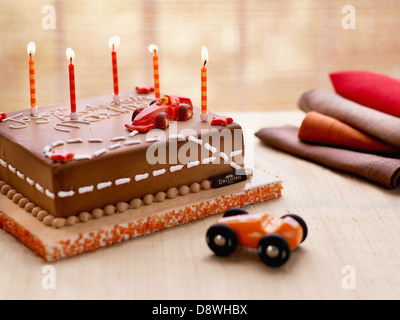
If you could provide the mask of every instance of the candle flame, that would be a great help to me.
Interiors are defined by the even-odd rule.
[[[75,58],[75,54],[73,50],[71,48],[67,48],[66,50],[66,54],[67,58],[69,61]]]
[[[28,55],[34,55],[36,50],[36,47],[35,43],[31,41],[31,42],[28,43],[27,50]]]
[[[204,45],[202,48],[202,55],[201,53],[203,64],[205,65],[208,61],[209,60],[208,51],[206,47]]]
[[[154,44],[150,44],[152,45],[149,45],[148,50],[152,53],[156,53],[158,50],[158,46]]]
[[[117,36],[113,36],[110,38],[108,43],[110,48],[114,50],[114,48],[118,47],[120,43],[120,38]]]

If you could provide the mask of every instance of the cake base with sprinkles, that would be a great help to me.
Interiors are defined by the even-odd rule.
[[[163,201],[146,204],[143,200],[136,205],[133,203],[118,209],[118,205],[111,208],[112,214],[104,214],[96,215],[94,211],[88,212],[85,218],[71,225],[55,228],[47,226],[43,221],[47,216],[57,220],[52,215],[46,215],[43,219],[39,219],[38,213],[28,212],[22,196],[16,197],[16,190],[7,188],[6,182],[1,182],[2,195],[0,193],[0,228],[8,232],[46,261],[53,261],[116,244],[129,239],[194,221],[200,218],[223,212],[231,208],[253,204],[282,196],[282,180],[260,169],[254,169],[253,174],[245,181],[219,188],[206,188],[199,190],[186,189],[187,193],[179,194]]]

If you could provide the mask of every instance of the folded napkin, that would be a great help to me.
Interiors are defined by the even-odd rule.
[[[337,94],[319,90],[311,90],[302,94],[298,102],[298,106],[305,112],[315,111],[334,118],[345,123],[390,145],[400,148],[400,118],[366,107],[344,98]]]
[[[298,128],[292,126],[276,127],[262,129],[256,133],[256,136],[261,139],[264,143],[302,158],[316,162],[331,168],[359,176],[390,189],[394,189],[400,186],[400,160],[380,156],[376,155],[331,147],[326,146],[314,145],[302,142],[298,138]]]
[[[395,116],[400,117],[400,81],[389,77],[388,76],[365,71],[346,71],[342,72],[337,72],[329,74],[333,86],[338,94],[348,99],[360,104]]]
[[[400,148],[389,145],[374,138],[336,119],[313,111],[307,113],[299,130],[299,134],[298,136],[301,141],[316,144],[340,147],[343,148],[365,152],[381,154],[391,154],[400,157]]]

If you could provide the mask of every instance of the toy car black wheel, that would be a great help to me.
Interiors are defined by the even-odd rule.
[[[206,240],[209,247],[217,256],[228,256],[233,253],[236,249],[238,244],[237,237],[235,233],[232,228],[226,225],[222,224],[215,224],[208,229],[206,236]]]
[[[248,214],[249,213],[245,210],[241,208],[234,208],[227,210],[223,215],[223,217],[227,217],[239,215],[246,214]]]
[[[287,214],[283,216],[280,218],[290,217],[296,220],[301,226],[303,230],[303,235],[301,243],[302,242],[306,239],[308,233],[308,229],[306,224],[304,220],[302,218],[295,214]]]
[[[166,129],[169,125],[169,115],[167,113],[163,112],[161,112],[156,118],[156,127],[160,129]]]
[[[133,112],[131,121],[133,122],[137,115],[145,109],[143,107],[139,107],[141,108],[138,108]]]
[[[270,234],[262,237],[258,245],[258,253],[261,260],[267,265],[273,267],[278,267],[284,264],[289,258],[290,254],[290,250],[289,246],[287,242],[281,235],[277,234]]]
[[[193,110],[191,106],[188,104],[182,103],[178,106],[177,115],[177,120],[182,121],[190,119],[193,115]]]
[[[161,99],[154,99],[149,103],[149,107],[150,106],[160,100]]]

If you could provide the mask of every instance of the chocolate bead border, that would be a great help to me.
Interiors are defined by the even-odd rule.
[[[133,198],[129,203],[125,202],[119,202],[115,204],[111,204],[107,205],[103,208],[94,208],[89,212],[85,211],[81,212],[77,215],[70,216],[66,218],[60,217],[55,217],[42,208],[37,206],[22,194],[4,181],[0,180],[0,192],[20,207],[47,226],[51,226],[55,228],[61,228],[75,225],[77,223],[83,223],[93,219],[99,219],[105,216],[109,216],[122,213],[130,209],[137,209],[145,205],[150,205],[156,202],[162,202],[168,199],[173,199],[180,195],[185,196],[191,193],[196,193],[202,190],[207,190],[211,188],[211,180],[204,180],[199,183],[194,182],[190,186],[184,185],[178,188],[173,187],[169,188],[166,192],[160,191],[155,194],[148,194],[141,198]]]

